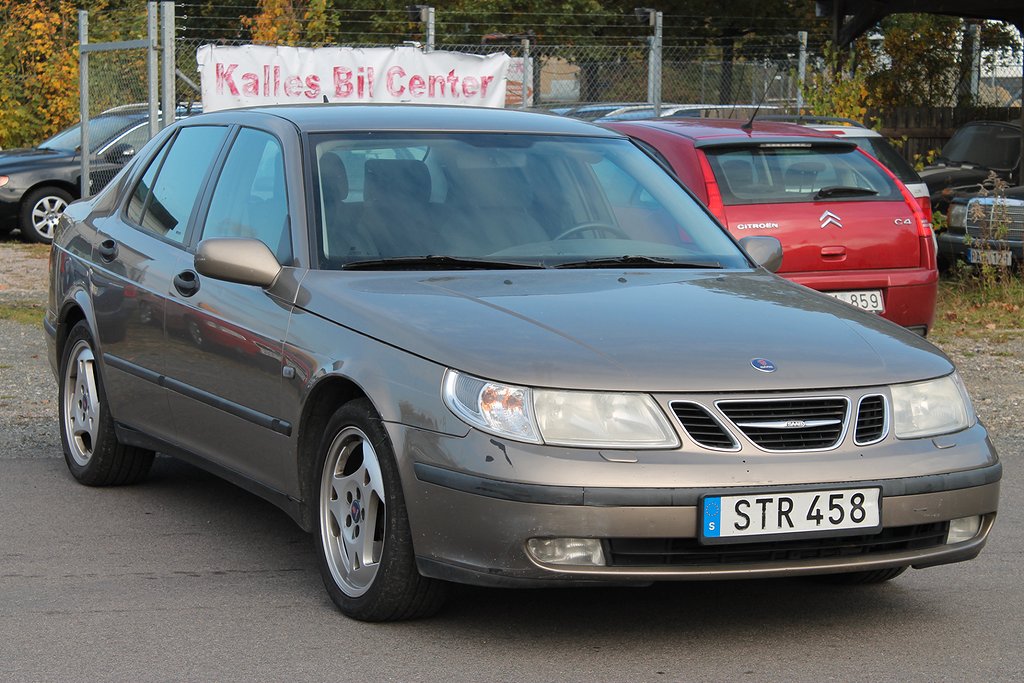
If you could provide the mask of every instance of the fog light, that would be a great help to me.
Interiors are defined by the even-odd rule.
[[[537,561],[544,564],[584,566],[605,566],[605,560],[602,545],[599,539],[575,538],[551,538],[541,539],[535,538],[528,540],[527,545],[528,552]]]
[[[972,516],[952,520],[949,525],[949,530],[947,538],[947,544],[953,544],[969,540],[973,538],[978,534],[981,524],[981,516]]]

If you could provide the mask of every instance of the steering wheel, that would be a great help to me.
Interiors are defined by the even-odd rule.
[[[622,239],[630,239],[628,234],[618,227],[599,222],[585,222],[574,226],[566,230],[555,237],[554,241],[561,240],[586,231],[591,231],[601,234]]]

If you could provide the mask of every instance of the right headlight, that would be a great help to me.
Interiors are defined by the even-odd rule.
[[[974,425],[975,415],[965,388],[957,373],[942,378],[918,383],[893,385],[891,391],[893,406],[895,437],[904,439],[929,437],[960,431]]]
[[[653,398],[643,393],[568,391],[525,387],[486,380],[448,369],[443,383],[442,394],[446,405],[463,420],[486,432],[520,441],[553,445],[605,449],[671,449],[680,445],[676,433]]]

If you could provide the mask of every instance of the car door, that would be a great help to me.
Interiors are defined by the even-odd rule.
[[[165,304],[186,240],[188,227],[205,179],[229,130],[224,125],[180,129],[151,159],[134,184],[120,212],[94,219],[92,291],[96,329],[106,370],[104,378],[112,411],[118,421],[162,439],[172,439],[176,429],[161,380],[165,364],[163,327]]]
[[[179,284],[169,302],[167,316],[167,373],[171,386],[170,405],[180,429],[180,445],[247,477],[277,488],[287,478],[294,479],[294,457],[289,467],[287,455],[294,416],[282,413],[283,349],[292,303],[276,290],[218,280],[198,275],[192,250],[179,260]],[[265,243],[283,265],[293,264],[293,249],[289,215],[288,178],[302,178],[298,170],[286,175],[282,141],[272,133],[243,126],[239,128],[208,195],[193,244],[211,237],[252,237]]]

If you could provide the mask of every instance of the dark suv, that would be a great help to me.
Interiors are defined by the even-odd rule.
[[[959,194],[972,194],[977,192],[991,172],[1006,181],[1020,177],[1021,149],[1021,132],[1019,122],[976,121],[961,126],[943,147],[939,156],[933,164],[925,168],[920,174],[930,190],[933,209],[946,211],[952,199]]]

